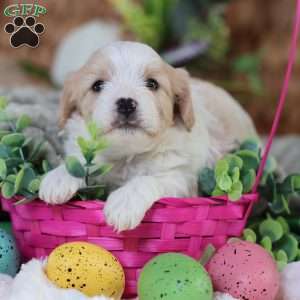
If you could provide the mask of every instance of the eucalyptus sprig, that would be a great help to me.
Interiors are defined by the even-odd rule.
[[[26,136],[24,132],[31,124],[31,118],[24,114],[17,118],[10,115],[7,111],[7,102],[4,97],[0,97],[0,123],[1,127],[0,134],[0,185],[2,195],[7,198],[11,198],[17,195],[24,197],[15,204],[30,202],[38,197],[38,191],[42,176],[50,170],[50,165],[47,160],[45,160],[42,154],[44,141],[36,141]]]
[[[255,181],[256,171],[259,165],[260,153],[258,141],[254,139],[249,139],[242,144],[238,150],[224,156],[224,158],[217,161],[215,168],[206,168],[199,174],[199,182],[200,192],[210,196],[218,196],[227,195],[232,202],[240,199],[243,193],[249,193]]]
[[[300,253],[299,244],[300,238],[293,230],[289,223],[289,218],[281,216],[274,218],[268,213],[265,218],[255,222],[250,222],[249,226],[244,230],[243,235],[244,239],[248,241],[255,242],[259,244],[265,248],[273,257],[276,260],[279,270],[282,270],[286,264],[290,262],[300,260]]]
[[[252,138],[243,142],[238,149],[229,154],[225,155],[222,159],[217,162],[215,168],[204,168],[199,175],[199,193],[209,196],[218,196],[227,195],[230,201],[240,200],[242,194],[251,192],[255,181],[257,171],[262,158],[260,144],[258,140]],[[294,195],[300,195],[300,174],[292,174],[283,179],[280,178],[277,171],[277,163],[272,156],[268,158],[259,187],[259,193],[262,198],[267,199],[268,206],[272,213],[277,214],[289,212],[289,199]]]
[[[95,184],[95,178],[103,176],[109,172],[112,166],[108,164],[97,164],[95,161],[96,155],[103,151],[108,147],[108,143],[103,137],[101,131],[97,126],[95,122],[88,122],[87,125],[88,132],[90,136],[89,138],[85,138],[81,136],[77,138],[77,143],[81,151],[82,157],[84,158],[84,162],[81,162],[77,157],[73,156],[68,156],[65,161],[66,167],[68,171],[71,175],[75,177],[84,179],[86,186],[78,191],[77,196],[83,200],[88,199],[98,199],[102,197],[105,193],[105,186],[101,184]]]

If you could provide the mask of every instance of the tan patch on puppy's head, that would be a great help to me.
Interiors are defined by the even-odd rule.
[[[60,101],[59,120],[59,124],[62,129],[73,112],[78,112],[84,119],[88,119],[92,113],[95,97],[91,91],[91,87],[96,77],[97,78],[105,79],[110,75],[108,74],[110,67],[108,63],[102,55],[100,50],[93,54],[86,64],[77,71],[73,72],[69,75],[65,81],[62,96]]]
[[[170,78],[172,91],[173,91],[175,99],[174,108],[174,113],[176,118],[176,114],[181,119],[187,130],[191,130],[195,123],[195,119],[192,100],[190,90],[189,82],[190,78],[189,74],[186,70],[179,68],[174,68],[169,66],[168,71]]]

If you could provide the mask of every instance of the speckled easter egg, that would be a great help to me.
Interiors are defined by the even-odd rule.
[[[209,262],[207,268],[208,271],[212,279],[215,290],[228,293],[234,297],[239,299],[252,300],[274,300],[279,290],[280,276],[275,263],[270,254],[262,247],[254,243],[243,241],[235,241],[237,242],[228,243],[219,249]]]
[[[212,285],[211,281],[207,273],[200,263],[187,256],[175,253],[168,253],[157,256],[145,265],[140,275],[138,283],[138,292],[139,300],[180,300],[184,299],[193,300],[212,300],[213,296]]]
[[[4,273],[13,276],[15,276],[19,268],[20,264],[20,256],[14,239],[12,235],[8,233],[3,229],[0,229],[0,273]]]
[[[117,299],[121,298],[124,290],[125,282],[125,277],[123,269],[118,260],[108,251],[96,245],[84,242],[70,242],[62,245],[53,250],[51,254],[49,255],[46,267],[46,273],[49,279],[61,288],[75,288],[90,297],[100,295]]]

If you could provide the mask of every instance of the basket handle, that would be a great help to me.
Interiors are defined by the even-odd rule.
[[[285,76],[278,103],[278,106],[275,115],[270,134],[268,138],[267,142],[262,158],[258,171],[256,178],[255,183],[252,190],[253,193],[256,193],[266,164],[267,160],[276,132],[278,128],[280,119],[287,96],[289,83],[291,76],[293,66],[295,62],[297,51],[297,44],[300,27],[300,0],[297,0],[297,6],[296,10],[294,26],[289,53],[288,63]]]

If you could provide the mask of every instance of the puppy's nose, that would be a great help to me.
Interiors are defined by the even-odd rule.
[[[131,98],[121,98],[116,101],[117,108],[117,112],[122,115],[123,115],[127,118],[135,112],[137,107],[137,102]]]

